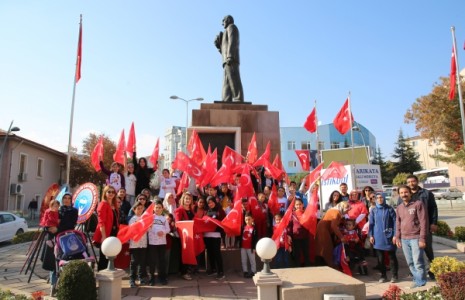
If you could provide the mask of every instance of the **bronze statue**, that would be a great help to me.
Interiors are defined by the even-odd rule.
[[[239,58],[239,32],[237,27],[234,23],[233,17],[229,15],[226,15],[223,20],[224,32],[220,32],[217,36],[214,42],[215,46],[217,47],[222,56],[224,72],[224,77],[222,93],[222,100],[225,102],[244,102],[244,95],[239,70],[240,59]]]

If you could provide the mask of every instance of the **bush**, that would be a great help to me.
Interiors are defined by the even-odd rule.
[[[93,271],[85,261],[79,260],[73,260],[66,265],[60,275],[58,283],[57,299],[68,300],[93,300],[97,299],[96,282]]]
[[[455,236],[458,240],[459,241],[463,241],[461,242],[465,241],[465,226],[458,226],[456,227],[455,228]]]
[[[455,258],[446,256],[442,257],[438,257],[434,259],[431,263],[430,267],[430,271],[437,277],[438,277],[443,274],[445,274],[451,272],[458,272],[464,270],[465,270],[465,263],[459,261]]]
[[[36,240],[38,238],[39,234],[39,232],[37,231],[28,231],[21,234],[14,236],[12,243],[15,244],[24,243]]]
[[[440,275],[438,279],[438,283],[440,288],[441,294],[445,300],[465,299],[465,284],[464,286],[465,278],[465,269],[458,272],[451,272]]]
[[[446,222],[442,221],[438,221],[438,225],[437,223],[438,228],[436,234],[436,235],[446,237],[450,237],[452,236],[452,232],[449,226]]]
[[[33,299],[24,295],[17,295],[13,294],[10,290],[1,290],[0,288],[0,299],[3,300],[29,300]]]

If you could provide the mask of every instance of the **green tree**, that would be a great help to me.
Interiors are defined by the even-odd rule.
[[[411,174],[412,173],[397,173],[397,174],[393,180],[393,184],[397,186],[406,184],[407,176]]]
[[[394,168],[395,174],[402,173],[408,173],[412,174],[414,172],[422,169],[422,167],[418,160],[419,154],[415,152],[410,144],[406,140],[403,135],[402,129],[400,129],[398,139],[396,143],[396,147],[392,156],[396,160],[394,163]]]
[[[458,96],[452,101],[448,99],[450,79],[442,76],[439,82],[434,84],[431,93],[417,99],[406,113],[403,120],[407,123],[414,123],[416,130],[422,138],[428,139],[430,141],[440,141],[445,144],[445,149],[441,150],[439,155],[432,156],[434,158],[449,163],[453,163],[465,168],[465,153],[462,133],[460,111]],[[465,82],[461,81],[462,91],[465,91]]]
[[[383,183],[392,183],[392,174],[389,173],[387,169],[387,164],[382,154],[381,148],[378,146],[375,152],[375,155],[373,160],[372,163],[380,166],[380,169]]]
[[[82,154],[72,153],[71,159],[70,180],[70,185],[73,186],[80,185],[87,182],[91,182],[97,185],[104,184],[107,176],[101,172],[96,172],[94,167],[92,165],[90,156],[100,137],[93,133],[90,133],[88,137],[83,140],[83,149]],[[112,157],[116,150],[116,144],[105,135],[103,135],[103,146],[104,150],[103,161],[106,168],[109,168],[114,158]]]

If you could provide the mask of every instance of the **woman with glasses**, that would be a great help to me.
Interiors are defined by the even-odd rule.
[[[370,209],[370,207],[375,205],[375,201],[374,196],[375,192],[373,188],[370,186],[366,186],[362,189],[362,193],[361,200],[366,205],[367,209]]]
[[[105,186],[101,200],[97,208],[98,222],[94,235],[93,239],[93,243],[100,247],[101,243],[109,236],[116,236],[118,231],[119,223],[119,214],[117,210],[117,201],[115,188],[111,186]],[[108,261],[105,255],[100,251],[98,266],[99,271],[103,269],[107,268]]]

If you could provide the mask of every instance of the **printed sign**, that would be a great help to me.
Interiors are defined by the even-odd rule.
[[[78,209],[78,218],[77,223],[79,224],[83,223],[88,220],[95,210],[97,206],[99,200],[98,191],[97,187],[91,183],[86,183],[81,185],[73,195],[73,199],[74,207]]]

